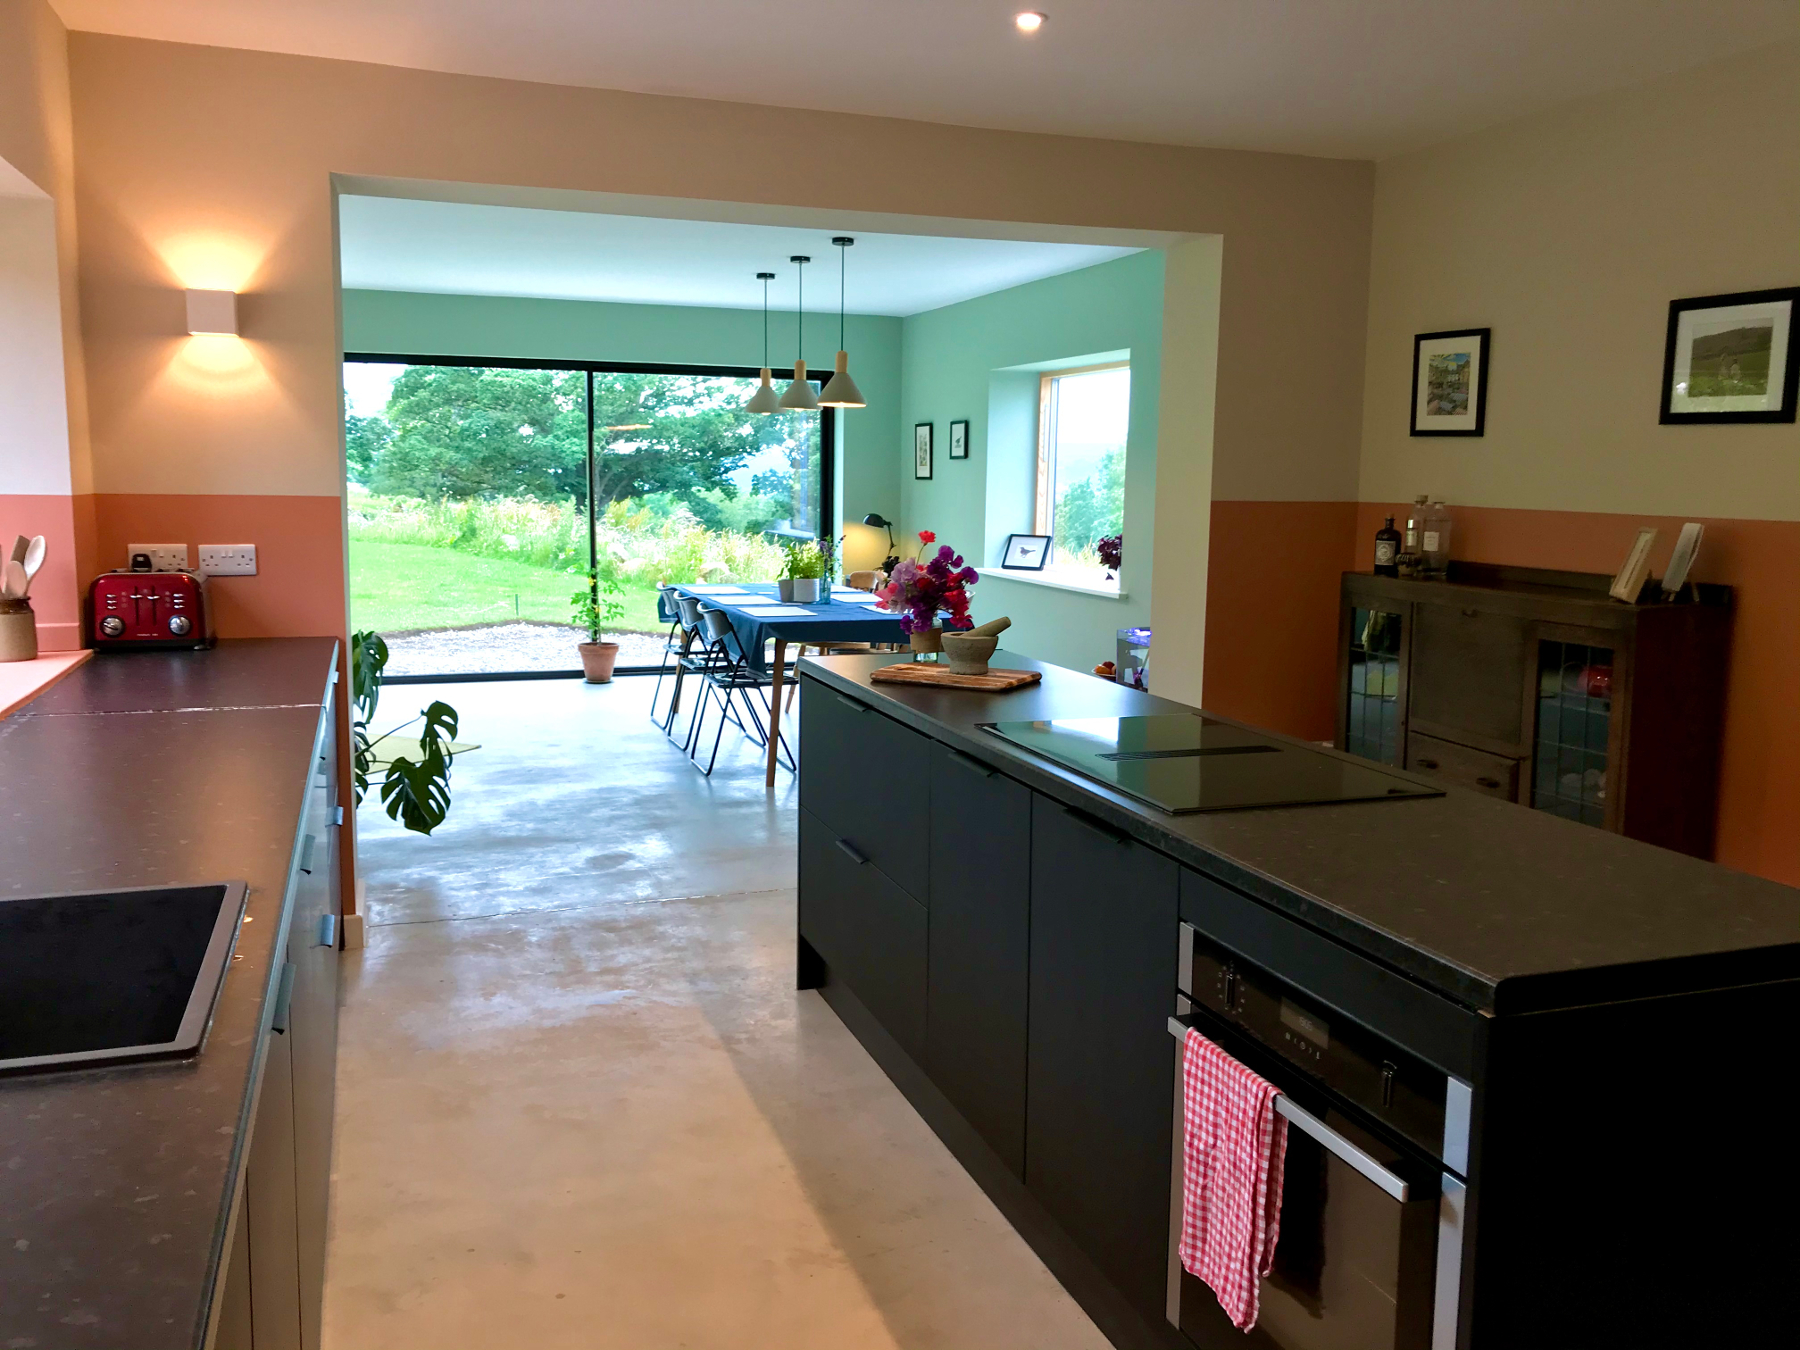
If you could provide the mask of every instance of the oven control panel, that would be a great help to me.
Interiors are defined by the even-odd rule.
[[[1309,999],[1282,980],[1205,937],[1190,924],[1182,924],[1180,990],[1195,1002],[1435,1155],[1442,1156],[1448,1076],[1366,1028]]]

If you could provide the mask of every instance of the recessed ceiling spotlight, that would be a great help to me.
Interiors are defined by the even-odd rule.
[[[1015,15],[1014,22],[1018,30],[1026,34],[1034,34],[1042,27],[1046,20],[1046,15],[1040,12],[1032,11],[1024,11]]]

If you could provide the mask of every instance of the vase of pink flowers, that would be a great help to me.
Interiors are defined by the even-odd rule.
[[[920,548],[915,558],[900,560],[892,570],[885,585],[878,590],[879,608],[900,614],[902,631],[907,634],[915,653],[942,652],[939,613],[947,613],[952,626],[960,628],[969,626],[969,598],[967,589],[979,580],[978,574],[950,545],[941,545],[928,560],[925,552],[937,541],[934,531],[919,531]]]

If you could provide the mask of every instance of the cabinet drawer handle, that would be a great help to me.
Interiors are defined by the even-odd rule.
[[[313,851],[316,841],[315,836],[309,833],[305,837],[302,847],[299,867],[299,871],[311,875]]]
[[[1502,786],[1500,780],[1490,777],[1483,776],[1476,779],[1477,785],[1491,789],[1497,789]]]
[[[836,844],[837,848],[859,866],[867,864],[870,859],[845,839],[837,839]]]
[[[998,771],[982,762],[952,749],[949,753],[952,762],[963,768],[984,778],[994,778]]]
[[[1469,618],[1474,618],[1478,616],[1479,612],[1476,608],[1462,608],[1461,613],[1462,617]]]
[[[320,916],[318,939],[318,946],[335,947],[337,939],[337,916],[329,913]]]
[[[1435,770],[1439,768],[1439,762],[1434,759],[1421,757],[1416,762],[1419,767],[1430,770]]]
[[[285,1034],[288,1029],[293,987],[296,971],[295,965],[290,962],[284,964],[278,987],[275,1006],[271,1021],[271,1029],[277,1034]]]
[[[1112,843],[1122,845],[1129,842],[1129,838],[1125,833],[1099,821],[1082,812],[1065,805],[1060,809],[1075,822]]]
[[[834,698],[848,708],[859,713],[866,713],[872,710],[869,707],[840,693],[834,692]]]

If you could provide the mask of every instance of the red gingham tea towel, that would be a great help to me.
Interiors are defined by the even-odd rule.
[[[1278,1239],[1287,1123],[1273,1108],[1279,1090],[1190,1027],[1185,1038],[1183,1063],[1184,1123],[1184,1173],[1183,1222],[1179,1253],[1183,1268],[1210,1286],[1237,1329],[1248,1331],[1258,1318],[1260,1278],[1270,1272]]]

